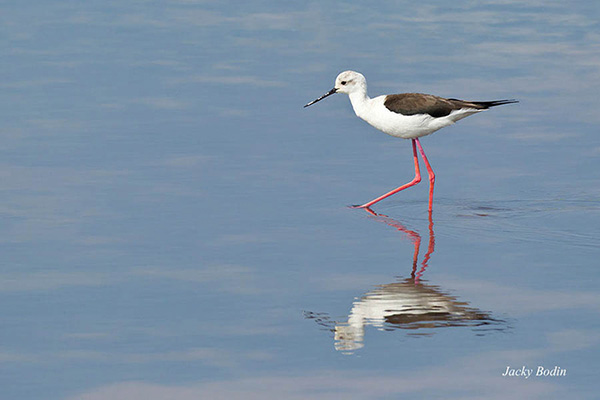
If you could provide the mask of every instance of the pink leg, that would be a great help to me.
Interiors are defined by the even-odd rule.
[[[412,143],[414,161],[415,169],[415,175],[414,179],[410,182],[399,187],[381,196],[369,202],[359,206],[353,206],[353,208],[365,208],[367,209],[374,204],[398,192],[407,188],[415,185],[421,181],[421,178],[415,143],[415,140],[417,144],[419,139],[411,139]]]
[[[418,139],[413,139],[415,140],[426,166],[430,183],[429,190],[429,211],[432,212],[433,195],[435,179],[435,175],[420,143],[419,139],[417,138]]]

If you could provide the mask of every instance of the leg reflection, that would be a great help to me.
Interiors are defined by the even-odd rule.
[[[384,215],[371,212],[375,219],[395,228],[399,231],[405,233],[414,244],[413,265],[411,277],[417,285],[420,279],[428,266],[431,256],[435,249],[435,239],[434,226],[432,214],[432,210],[428,210],[428,220],[429,236],[428,247],[421,264],[421,268],[417,271],[418,258],[420,250],[421,240],[422,242],[421,236],[418,232],[407,228],[400,222],[394,219]]]

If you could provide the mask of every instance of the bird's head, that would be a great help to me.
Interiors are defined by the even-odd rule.
[[[366,94],[366,81],[365,77],[361,74],[357,72],[353,71],[344,71],[338,75],[335,81],[334,88],[320,97],[308,103],[303,107],[307,107],[333,94],[338,93],[353,94],[351,93],[363,91]]]
[[[337,93],[341,93],[350,94],[356,91],[366,90],[366,81],[365,77],[361,74],[357,72],[353,71],[344,71],[337,76],[334,87]]]

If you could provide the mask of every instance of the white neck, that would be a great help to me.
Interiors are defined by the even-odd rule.
[[[349,94],[349,96],[351,103],[356,115],[362,118],[362,117],[369,107],[369,103],[371,99],[367,96],[366,90],[362,91],[356,91]]]

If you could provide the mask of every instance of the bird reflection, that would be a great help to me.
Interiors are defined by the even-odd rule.
[[[385,223],[403,233],[414,245],[411,276],[392,283],[379,285],[355,301],[346,322],[331,321],[327,314],[306,312],[305,317],[314,320],[320,325],[333,332],[336,351],[351,352],[364,346],[365,326],[372,326],[380,330],[389,330],[402,329],[407,331],[409,336],[423,336],[432,335],[437,328],[464,326],[472,327],[480,336],[491,330],[503,330],[506,322],[492,318],[490,314],[471,307],[467,302],[463,302],[445,292],[438,286],[425,283],[422,278],[435,248],[434,226],[431,211],[428,218],[429,238],[426,252],[419,266],[418,260],[422,238],[418,232],[407,228],[399,221],[371,211],[373,219]]]

